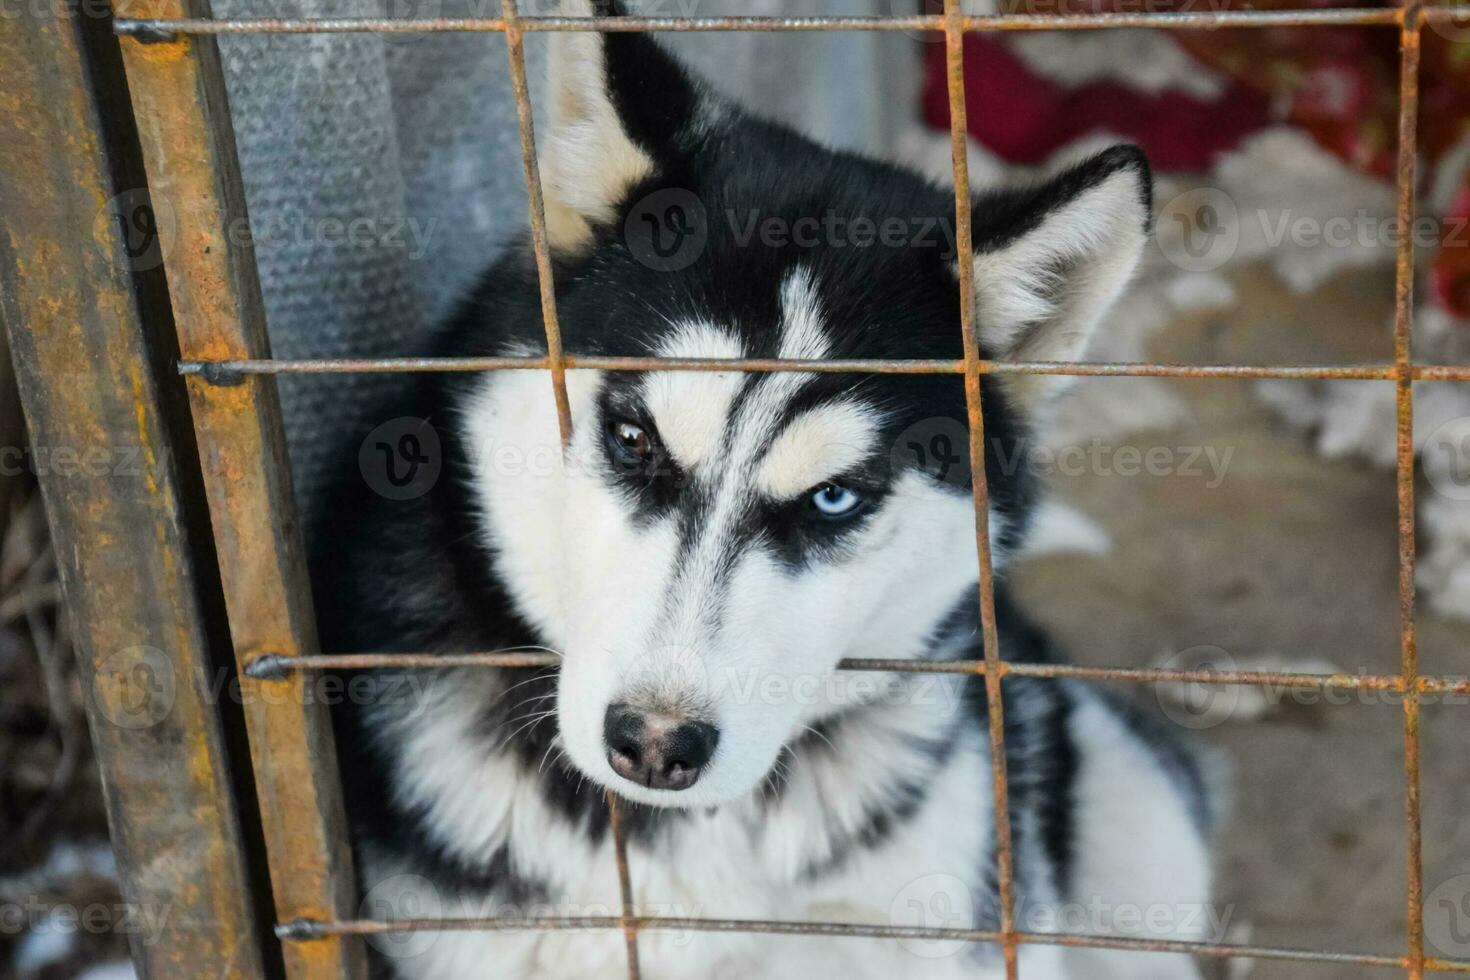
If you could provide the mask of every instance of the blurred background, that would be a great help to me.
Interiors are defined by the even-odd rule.
[[[1394,224],[1398,36],[1390,27],[972,34],[966,41],[971,183],[977,188],[1025,181],[1117,138],[1140,142],[1155,163],[1157,228],[1145,269],[1088,355],[1095,360],[1227,364],[1343,364],[1392,361],[1394,248],[1401,233],[1415,241],[1414,349],[1420,363],[1470,364],[1470,29],[1441,25],[1424,33],[1418,187],[1422,220],[1409,230]],[[1387,382],[1084,378],[1043,437],[1052,498],[1031,549],[1009,575],[1020,601],[1084,664],[1382,673],[1399,670],[1393,386]],[[406,355],[525,220],[524,191],[503,40],[490,34],[240,36],[221,40],[274,352],[283,357]],[[1218,940],[1401,954],[1405,927],[1403,712],[1392,697],[1136,685],[1126,692],[1225,751],[1234,768],[1234,813],[1221,850]],[[0,906],[40,909],[0,928],[0,977],[131,977],[120,929],[70,929],[45,917],[48,906],[120,907],[101,800],[39,498],[5,354],[0,364],[0,606]],[[718,89],[827,143],[903,162],[946,182],[950,165],[942,42],[919,33],[664,35]],[[1470,384],[1415,385],[1420,669],[1430,674],[1470,676]],[[1426,920],[1431,955],[1470,957],[1470,697],[1426,702],[1422,719]],[[369,394],[374,377],[282,379],[298,497],[308,515],[320,506],[326,440],[358,420],[344,383]],[[217,16],[496,15],[476,0],[217,0]],[[925,0],[651,0],[633,7],[657,15],[914,13]],[[1034,0],[1023,5],[967,4],[975,14],[1240,9],[1232,0]],[[1213,976],[1265,980],[1393,975],[1365,968],[1239,961],[1208,964]],[[325,219],[356,222],[371,233],[343,243],[318,233]],[[534,79],[545,38],[527,39]]]

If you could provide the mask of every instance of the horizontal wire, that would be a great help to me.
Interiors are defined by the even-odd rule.
[[[1334,8],[1319,10],[1114,13],[970,16],[963,19],[965,32],[1060,30],[1094,30],[1127,28],[1200,29],[1327,25],[1346,26],[1397,26],[1403,21],[1401,8]],[[506,32],[505,18],[391,18],[345,17],[333,18],[116,18],[114,31],[146,41],[163,41],[179,35],[347,33]],[[892,31],[942,33],[943,17],[937,15],[901,17],[624,17],[620,18],[518,17],[517,28],[524,32],[729,32]],[[1432,19],[1457,19],[1453,14]]]
[[[331,936],[446,931],[605,930],[622,929],[630,920],[611,916],[567,916],[563,917],[485,917],[408,919],[393,921],[360,919],[331,921],[300,919],[276,925],[276,936],[286,941],[309,941]],[[1003,936],[997,931],[915,926],[890,926],[850,923],[680,917],[640,916],[632,919],[639,931],[654,930],[947,941],[999,944]],[[1013,934],[1020,944],[1187,954],[1211,958],[1253,958],[1307,962],[1337,963],[1403,969],[1407,964],[1406,957],[1299,948],[1207,943],[1084,934],[1019,932]],[[1470,962],[1435,960],[1425,964],[1440,972],[1470,973]]]
[[[1316,365],[1196,365],[1148,362],[1071,362],[982,360],[979,371],[986,375],[1048,375],[1094,377],[1258,378],[1360,380],[1398,380],[1399,366],[1392,364]],[[507,370],[546,370],[549,363],[545,357],[393,357],[385,358],[188,360],[178,362],[179,374],[200,376],[214,384],[236,384],[246,375],[397,373],[468,373]],[[567,370],[643,371],[770,372],[963,375],[963,359],[868,359],[694,358],[590,356],[568,356],[564,359]],[[1412,379],[1422,381],[1470,381],[1470,366],[1442,365],[1417,365],[1411,368]]]
[[[1001,663],[999,675],[1054,679],[1065,678],[1143,683],[1190,683],[1310,689],[1404,691],[1404,678],[1400,675],[1223,670],[1201,669],[1088,667],[1075,664]],[[255,680],[280,681],[294,672],[372,669],[541,668],[558,666],[563,661],[560,654],[489,651],[457,653],[390,653],[322,654],[291,656],[268,653],[252,657],[245,666],[245,674]],[[843,658],[836,669],[848,671],[926,674],[985,674],[989,671],[985,660],[958,660],[936,661],[871,658]],[[1422,694],[1470,694],[1470,678],[1419,677],[1417,687]]]

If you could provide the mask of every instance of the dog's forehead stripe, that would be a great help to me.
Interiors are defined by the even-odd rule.
[[[753,378],[737,372],[673,372],[650,372],[642,382],[642,397],[674,462],[697,476],[710,477],[710,467],[749,473],[755,456],[769,441],[788,403],[813,376],[807,373],[776,373]],[[809,271],[797,266],[781,282],[778,357],[790,359],[820,359],[831,351],[815,286]],[[656,347],[656,356],[671,358],[739,358],[748,354],[736,332],[703,320],[682,323]],[[740,396],[749,385],[748,398]]]
[[[787,416],[790,404],[816,376],[806,372],[776,372],[759,377],[738,407],[729,438],[729,462],[726,478],[729,492],[748,494],[762,455],[767,451],[781,424]],[[800,266],[789,272],[781,287],[781,317],[778,356],[784,359],[818,359],[828,355],[830,348],[815,287],[809,272]]]
[[[818,359],[827,355],[830,348],[828,337],[824,327],[820,301],[811,273],[803,267],[797,267],[790,272],[783,283],[781,293],[782,331],[778,355],[784,359]]]
[[[697,635],[711,611],[710,597],[718,597],[734,564],[732,558],[749,535],[741,528],[756,496],[755,487],[762,461],[788,411],[791,402],[816,375],[804,372],[780,372],[758,376],[738,402],[734,401],[738,389],[732,389],[729,422],[722,440],[706,458],[705,472],[697,474],[702,502],[698,530],[686,539],[683,559],[666,611],[665,627],[680,635]],[[779,352],[781,357],[822,357],[829,351],[815,289],[808,272],[800,268],[793,270],[782,284]]]
[[[727,427],[730,413],[745,379],[738,372],[650,372],[643,381],[643,399],[657,426],[664,445],[679,465],[690,471],[699,470],[717,455]],[[734,332],[706,323],[684,323],[657,347],[657,356],[671,358],[739,358],[746,353]]]
[[[779,500],[793,498],[823,481],[835,478],[867,458],[876,446],[881,419],[874,408],[857,402],[846,401],[820,405],[796,417],[776,438],[762,461],[755,483],[757,489],[768,497]]]

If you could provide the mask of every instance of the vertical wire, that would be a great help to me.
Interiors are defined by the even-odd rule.
[[[532,243],[538,277],[540,300],[547,345],[548,358],[561,438],[564,447],[570,442],[572,425],[566,385],[566,367],[555,297],[554,275],[547,239],[544,200],[536,152],[533,114],[529,95],[524,56],[524,36],[515,0],[502,0],[502,6],[511,78],[516,103],[523,162],[527,186]]]
[[[566,383],[566,365],[555,299],[554,275],[547,240],[544,199],[535,144],[534,123],[525,67],[524,40],[516,0],[501,0],[512,84],[517,108],[520,139],[527,186],[533,251],[535,258],[548,356],[561,440],[564,448],[571,441],[572,425]],[[618,799],[609,791],[607,798],[610,825],[618,871],[629,979],[641,980],[637,944],[637,924],[633,914],[631,881]]]
[[[965,367],[964,381],[970,437],[969,446],[979,565],[979,597],[984,656],[995,814],[997,869],[1003,953],[1007,980],[1018,980],[1018,954],[1014,920],[1014,875],[1004,731],[1001,663],[995,613],[993,570],[989,536],[988,489],[984,459],[985,440],[980,377],[981,363],[974,313],[974,292],[969,181],[967,162],[967,120],[964,87],[964,21],[958,0],[945,0],[945,38],[952,160],[955,183],[955,212],[961,318]]]
[[[637,941],[638,925],[634,912],[634,901],[619,799],[612,791],[607,792],[607,802],[609,810],[610,826],[619,878],[622,910],[621,919],[625,941],[629,980],[640,980],[640,966]]]
[[[1405,819],[1407,846],[1407,882],[1408,978],[1422,980],[1424,969],[1422,830],[1420,760],[1420,709],[1419,674],[1415,619],[1415,515],[1412,366],[1414,239],[1411,230],[1414,221],[1421,10],[1418,0],[1410,0],[1402,10],[1397,165],[1397,240],[1395,298],[1396,413],[1397,419],[1396,473],[1398,520],[1401,664],[1404,687]]]

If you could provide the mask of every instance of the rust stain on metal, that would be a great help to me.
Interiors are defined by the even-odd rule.
[[[626,956],[629,980],[640,980],[641,972],[638,949],[638,919],[636,915],[623,825],[619,798],[609,790],[606,797],[609,810],[610,827],[619,882],[622,911],[620,918],[625,939]]]
[[[1402,369],[1396,364],[1313,365],[1197,365],[1154,362],[1060,362],[981,360],[977,366],[980,375],[1015,376],[1159,377],[1210,379],[1278,378],[1283,379],[1398,380]],[[564,370],[849,373],[963,375],[967,369],[964,359],[830,359],[820,360],[761,358],[742,359],[564,355]],[[547,369],[553,361],[540,357],[392,357],[384,358],[292,359],[190,359],[179,362],[180,373],[205,377],[214,371],[218,376],[251,375],[444,372],[449,373]],[[1407,369],[1414,380],[1470,380],[1470,367],[1415,365]]]
[[[970,194],[967,163],[967,115],[964,87],[963,17],[959,0],[945,0],[945,46],[954,190],[956,241],[958,245],[959,294],[965,370],[964,374],[975,521],[975,538],[979,561],[979,605],[986,671],[982,672],[986,686],[995,820],[995,848],[1003,955],[1007,980],[1017,980],[1018,954],[1014,916],[1014,868],[1003,716],[1002,670],[994,600],[994,576],[990,550],[988,493],[981,383],[981,357],[975,320]]]
[[[958,674],[985,674],[995,672],[1002,677],[1011,675],[1053,679],[1064,678],[1130,683],[1181,683],[1249,686],[1290,689],[1353,690],[1401,693],[1415,686],[1421,695],[1470,694],[1470,678],[1418,676],[1411,686],[1402,674],[1320,673],[1199,669],[1093,667],[1070,664],[1000,662],[993,667],[985,660],[924,661],[875,658],[844,658],[837,663],[837,670],[906,673]],[[245,675],[257,681],[285,681],[292,672],[396,668],[416,669],[486,668],[503,669],[530,669],[560,666],[560,655],[501,651],[449,653],[331,653],[291,656],[266,653],[251,657],[244,666]]]
[[[129,86],[154,197],[189,219],[163,231],[162,248],[182,356],[200,360],[269,357],[253,254],[224,234],[230,220],[244,217],[244,202],[215,41],[202,37],[180,43],[123,45]],[[315,629],[295,522],[274,378],[260,378],[234,389],[190,381],[188,386],[237,664],[261,648],[283,653],[314,652]],[[329,917],[355,905],[355,888],[330,723],[323,706],[304,696],[302,677],[288,683],[284,697],[261,698],[254,681],[242,680],[247,726],[278,918]],[[361,944],[338,941],[285,950],[287,972],[295,978],[356,977],[366,972]],[[162,15],[209,12],[205,0],[136,0],[138,9]]]
[[[563,17],[487,18],[119,18],[114,28],[120,33],[150,39],[174,35],[354,33],[489,32],[493,33],[587,31],[610,32],[731,32],[870,31],[943,32],[951,26],[946,15],[898,17],[625,17],[616,19]],[[960,29],[965,32],[1100,30],[1123,28],[1189,29],[1272,28],[1303,26],[1394,26],[1401,23],[1402,11],[1389,8],[1338,8],[1314,10],[1186,12],[961,16]]]
[[[530,102],[524,55],[523,20],[518,17],[515,0],[502,0],[502,4],[512,86],[517,109],[519,135],[528,193],[530,228],[538,279],[539,294],[547,346],[547,365],[550,371],[562,445],[570,443],[572,427],[565,375],[566,369],[561,335],[556,307],[554,277],[547,236],[544,199],[535,144],[533,110]]]
[[[158,395],[175,380],[154,374],[155,324],[168,318],[131,268],[109,210],[124,174],[141,170],[134,146],[107,125],[113,87],[121,84],[114,39],[90,30],[75,5],[60,4],[0,20],[0,196],[4,243],[0,251],[0,317],[12,331],[14,360],[32,436],[42,445],[85,447],[136,445],[142,450],[141,472],[80,479],[56,470],[39,474],[88,696],[86,705],[126,901],[135,907],[170,910],[155,941],[131,949],[141,971],[157,976],[239,973],[256,976],[263,970],[234,805],[219,718],[197,681],[212,663],[189,517],[181,500],[182,477]],[[172,689],[158,688],[160,673],[173,679]]]
[[[1395,361],[1400,371],[1396,383],[1396,483],[1398,514],[1400,637],[1404,688],[1405,817],[1407,848],[1407,889],[1408,975],[1411,980],[1422,980],[1425,968],[1423,906],[1422,819],[1420,764],[1420,691],[1415,622],[1415,525],[1412,358],[1414,236],[1402,236],[1397,246],[1395,296]],[[1415,211],[1416,149],[1421,12],[1418,0],[1412,0],[1402,9],[1397,166],[1397,228],[1413,227]]]
[[[1115,936],[1018,932],[1013,935],[1018,944],[1179,953],[1210,958],[1250,958],[1280,961],[1352,965],[1403,970],[1408,965],[1405,957],[1275,946],[1217,943],[1198,943]],[[1004,936],[999,931],[913,926],[889,926],[859,923],[681,917],[638,917],[639,930],[924,940],[1000,944]],[[420,931],[506,931],[611,930],[623,928],[623,918],[608,916],[531,917],[513,918],[499,916],[482,918],[318,921],[291,922],[276,928],[282,939],[306,943],[331,935],[366,935]],[[1470,962],[1431,959],[1427,964],[1437,971],[1470,975]]]

